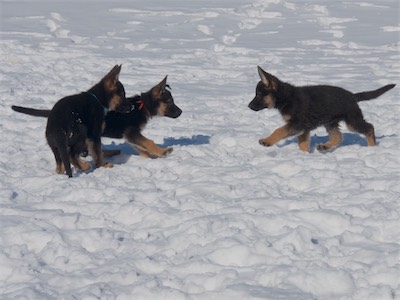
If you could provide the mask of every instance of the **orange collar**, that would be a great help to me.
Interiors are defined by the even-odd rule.
[[[152,117],[150,112],[146,106],[145,106],[144,102],[141,97],[140,97],[138,101],[137,102],[139,111],[140,110],[144,109],[144,110],[146,114],[146,116],[149,120]]]

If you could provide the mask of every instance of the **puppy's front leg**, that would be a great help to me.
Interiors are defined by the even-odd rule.
[[[102,166],[108,168],[114,167],[112,163],[108,163],[104,161],[103,154],[101,147],[101,143],[100,139],[96,141],[92,140],[88,140],[87,142],[89,153],[92,157],[95,163],[97,169],[97,167],[100,167]]]
[[[303,152],[308,152],[309,150],[309,146],[310,132],[311,131],[307,130],[302,133],[302,134],[298,136],[298,143],[300,150],[305,151]]]
[[[173,151],[173,148],[171,147],[166,148],[162,148],[156,145],[152,140],[148,139],[141,134],[136,132],[137,133],[131,134],[126,134],[125,138],[126,138],[127,141],[133,145],[135,149],[139,152],[139,154],[145,157],[155,158],[159,157],[163,157],[167,155]]]
[[[262,139],[259,140],[259,143],[264,146],[268,147],[273,145],[280,141],[281,140],[290,136],[294,134],[291,130],[289,124],[287,124],[275,130],[269,137]]]
[[[158,156],[146,151],[139,147],[135,146],[133,146],[135,150],[139,153],[139,155],[146,158],[150,158],[154,159],[160,157]]]

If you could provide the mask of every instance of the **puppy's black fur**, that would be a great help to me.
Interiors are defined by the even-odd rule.
[[[86,92],[79,94],[65,97],[58,101],[51,110],[47,114],[48,119],[46,129],[46,138],[49,145],[55,156],[57,173],[65,173],[70,177],[72,177],[71,163],[79,169],[86,170],[90,168],[89,164],[79,159],[80,154],[87,146],[98,168],[101,166],[109,167],[113,166],[104,162],[101,150],[101,134],[104,120],[104,116],[107,111],[117,109],[124,112],[130,111],[131,105],[126,99],[123,85],[117,80],[122,66],[116,65],[102,80]],[[18,107],[13,106],[12,109],[19,111]]]
[[[354,94],[340,87],[323,85],[296,87],[288,83],[282,82],[277,78],[258,67],[258,72],[261,79],[256,88],[256,95],[252,101],[247,105],[253,110],[258,111],[265,108],[277,108],[286,122],[286,125],[275,130],[269,137],[259,140],[260,144],[266,146],[271,146],[281,140],[290,136],[297,135],[300,149],[304,151],[309,151],[309,139],[310,131],[320,126],[324,126],[329,134],[329,138],[328,142],[317,146],[318,151],[327,151],[333,149],[341,143],[342,139],[342,135],[339,129],[339,122],[344,121],[350,130],[360,133],[366,136],[369,147],[376,144],[375,134],[373,125],[365,121],[357,102],[373,99],[378,97],[395,86],[395,84],[390,84],[376,90],[358,93]]]
[[[183,111],[176,105],[170,92],[167,88],[167,75],[161,82],[148,91],[139,95],[132,97],[126,99],[131,103],[132,109],[129,113],[121,113],[117,111],[109,112],[105,117],[105,127],[101,136],[115,138],[124,138],[143,156],[153,158],[162,157],[172,152],[173,148],[160,148],[151,140],[144,137],[141,133],[148,121],[154,116],[164,116],[172,118],[178,118]],[[45,117],[49,116],[49,110],[42,110],[17,106],[12,106],[13,110],[29,115]],[[114,155],[119,153],[119,151],[105,151],[105,155]]]

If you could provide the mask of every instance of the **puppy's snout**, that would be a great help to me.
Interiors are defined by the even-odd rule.
[[[257,104],[257,98],[254,98],[248,105],[249,108],[255,111],[256,111],[260,110],[259,106]]]
[[[118,107],[117,105],[116,110],[116,111],[122,113],[128,113],[133,110],[133,106],[132,106],[131,102],[124,97],[120,100]]]

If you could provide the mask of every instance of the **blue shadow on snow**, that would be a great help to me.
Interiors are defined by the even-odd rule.
[[[193,145],[198,145],[209,144],[210,140],[210,136],[204,135],[194,135],[190,137],[171,138],[173,137],[164,138],[164,143],[158,146],[163,148],[178,145],[182,146]],[[104,150],[120,150],[121,154],[128,155],[139,155],[130,144],[126,142],[119,144],[113,142],[107,145],[103,145]]]
[[[354,133],[344,133],[343,136],[343,140],[339,147],[354,145],[367,146],[367,142],[365,137],[361,135]],[[310,152],[314,152],[317,145],[322,144],[328,141],[329,136],[319,136],[315,135],[310,137]],[[293,137],[295,138],[290,138],[286,140],[277,147],[284,147],[291,144],[297,144],[298,142],[297,137]],[[376,138],[378,142],[384,138],[386,136],[381,136]]]

